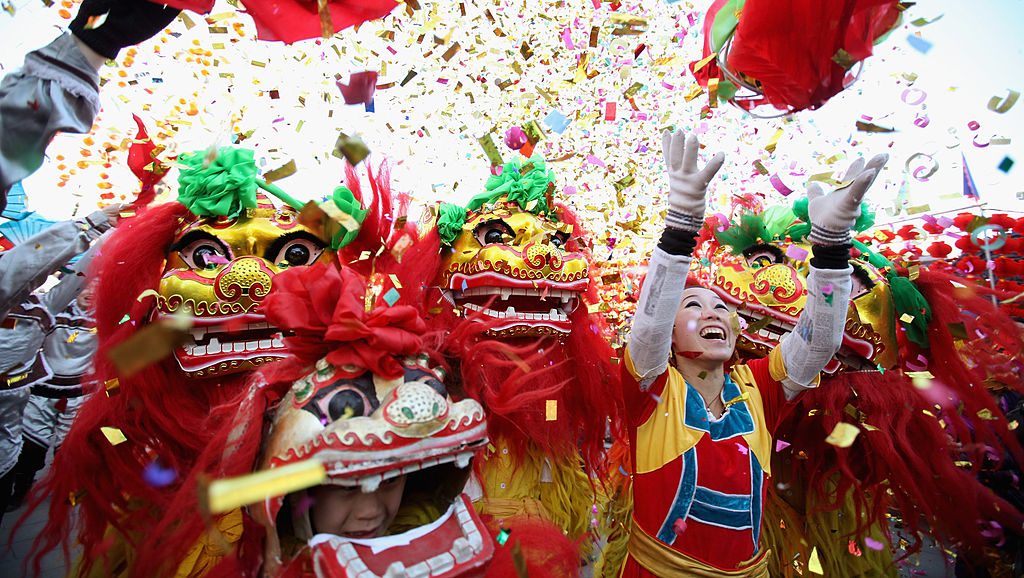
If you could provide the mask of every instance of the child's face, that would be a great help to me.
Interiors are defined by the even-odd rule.
[[[369,539],[381,536],[393,522],[402,499],[406,479],[405,475],[382,482],[376,492],[364,493],[358,488],[349,488],[329,485],[319,486],[310,490],[313,501],[311,512],[314,531],[318,533],[327,533],[355,539]]]

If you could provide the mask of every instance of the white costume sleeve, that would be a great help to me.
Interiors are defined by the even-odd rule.
[[[630,357],[639,378],[640,387],[645,390],[666,370],[671,352],[672,336],[675,317],[680,305],[691,260],[691,256],[678,256],[667,253],[660,248],[656,248],[651,257],[627,343]]]
[[[783,337],[779,344],[787,375],[782,381],[788,399],[792,399],[804,389],[815,387],[819,375],[841,346],[852,287],[852,267],[848,266],[843,269],[822,269],[810,267],[807,302],[793,331]]]

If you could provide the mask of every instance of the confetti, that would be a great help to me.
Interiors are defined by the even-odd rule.
[[[914,34],[912,34],[907,36],[907,41],[914,49],[923,54],[927,54],[933,47],[932,43]]]
[[[165,317],[143,328],[124,341],[111,348],[107,355],[122,377],[130,377],[142,369],[167,357],[177,348],[191,339],[190,329],[192,324],[192,319],[178,317]]]
[[[278,168],[263,174],[262,179],[268,183],[283,179],[296,173],[297,169],[296,164],[294,160],[289,160],[287,163]]]
[[[360,104],[372,104],[378,78],[378,71],[363,71],[351,74],[348,83],[343,83],[337,80],[336,84],[342,94],[345,103],[349,105]]]
[[[1005,99],[994,95],[988,102],[987,107],[990,110],[1000,114],[1005,113],[1012,108],[1020,97],[1020,92],[1013,90],[1008,90],[1009,93]]]
[[[336,141],[333,155],[340,158],[343,157],[353,166],[358,164],[369,155],[369,149],[360,138],[353,136],[349,136],[341,131]]]
[[[174,483],[177,479],[177,472],[172,468],[163,468],[157,459],[147,464],[143,472],[143,478],[148,485],[157,488],[161,488],[166,487]]]
[[[816,574],[823,575],[824,572],[819,556],[816,546],[813,547],[807,563],[807,569],[811,572]]]
[[[557,421],[558,417],[558,409],[557,400],[550,399],[546,400],[545,407],[545,421]]]
[[[118,378],[112,378],[104,381],[104,386],[105,394],[109,397],[120,393],[120,384]]]
[[[496,538],[496,542],[503,547],[506,543],[510,535],[512,530],[504,528],[500,528],[499,534]]]
[[[127,441],[126,437],[120,429],[113,427],[102,426],[100,428],[101,432],[112,446],[116,446]]]
[[[281,496],[321,484],[328,478],[322,463],[313,459],[304,461],[233,478],[217,480],[210,483],[205,492],[200,491],[200,497],[204,511],[213,514],[224,513],[243,506],[260,502],[269,498]]]
[[[825,441],[830,444],[840,448],[848,448],[853,444],[860,432],[857,426],[844,422],[838,422]]]
[[[865,545],[869,548],[876,551],[881,551],[885,548],[885,544],[870,537],[865,537]]]
[[[562,134],[570,123],[572,121],[556,109],[550,112],[544,120],[545,125],[549,127],[554,133]]]
[[[400,293],[396,288],[392,287],[382,297],[388,306],[393,306],[400,298]]]

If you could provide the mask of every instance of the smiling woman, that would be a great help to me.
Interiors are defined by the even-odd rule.
[[[817,386],[818,375],[839,348],[851,290],[850,231],[860,211],[859,203],[887,157],[856,161],[845,178],[853,184],[826,196],[817,187],[808,190],[814,252],[807,284],[807,304],[794,330],[765,358],[725,370],[724,365],[733,355],[739,331],[739,316],[710,288],[684,286],[697,234],[703,222],[707,186],[723,163],[722,154],[716,155],[702,170],[697,169],[698,140],[678,132],[664,135],[663,146],[670,185],[667,227],[652,256],[625,354],[623,389],[635,469],[633,480],[634,512],[627,557],[621,576],[768,576],[768,551],[760,545],[761,517],[774,430],[787,404],[805,388]]]

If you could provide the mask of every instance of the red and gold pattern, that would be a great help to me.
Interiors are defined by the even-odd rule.
[[[480,210],[471,212],[443,265],[442,284],[455,304],[470,312],[478,312],[500,321],[490,329],[492,334],[503,336],[536,336],[565,334],[571,331],[569,316],[580,304],[582,295],[589,287],[588,261],[573,237],[573,227],[525,210],[502,196],[493,204],[484,205]]]
[[[259,310],[262,302],[272,288],[274,276],[290,267],[333,261],[333,254],[316,233],[298,222],[296,211],[288,207],[276,208],[263,197],[260,205],[235,219],[222,217],[197,219],[184,224],[178,232],[159,285],[159,295],[153,317],[158,318],[188,312],[194,319],[191,340],[175,350],[174,355],[181,369],[190,377],[201,378],[250,370],[285,356],[282,332],[268,324]]]
[[[811,246],[785,241],[762,249],[752,248],[739,255],[731,254],[727,247],[719,247],[711,258],[713,265],[710,287],[735,309],[746,324],[736,347],[747,358],[763,358],[777,345],[782,336],[791,331],[806,303],[806,279]],[[841,350],[825,370],[832,373],[840,369],[840,364],[847,368],[860,369],[877,367],[892,368],[897,362],[896,322],[890,290],[884,276],[865,260],[854,259],[853,291]]]

